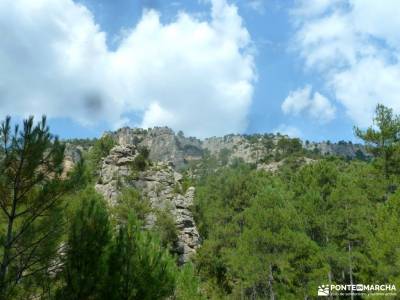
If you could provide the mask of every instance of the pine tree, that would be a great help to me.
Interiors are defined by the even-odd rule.
[[[64,178],[63,173],[64,146],[54,137],[50,133],[44,117],[40,123],[34,126],[32,117],[24,121],[22,132],[17,125],[14,131],[11,130],[10,118],[8,116],[0,127],[0,202],[2,223],[0,256],[0,299],[6,299],[15,290],[15,286],[27,281],[26,278],[42,272],[48,272],[52,267],[53,258],[57,253],[57,240],[62,231],[63,221],[57,217],[63,196],[79,186],[82,173],[82,165],[78,165],[74,172]]]
[[[388,198],[388,202],[378,203],[374,211],[374,216],[369,225],[369,235],[363,249],[369,259],[368,263],[363,263],[360,267],[360,276],[363,282],[385,282],[396,285],[396,287],[400,285],[400,236],[398,233],[400,230],[400,191]]]
[[[384,106],[385,105],[378,104],[375,111],[374,124],[377,128],[371,127],[364,131],[355,126],[355,134],[360,138],[366,142],[369,151],[377,157],[381,158],[383,162],[383,170],[385,177],[389,177],[392,168],[391,164],[393,161],[393,156],[399,145],[400,135],[400,116],[393,114],[393,110]]]
[[[95,192],[93,188],[87,188],[79,197],[81,201],[80,206],[73,217],[65,249],[65,256],[62,276],[65,282],[65,286],[59,291],[58,298],[63,299],[74,299],[78,300],[91,299],[99,299],[106,269],[107,249],[109,245],[111,237],[111,230],[106,206],[102,197]]]
[[[143,231],[137,221],[131,216],[128,223],[120,225],[119,231],[111,250],[109,256],[107,281],[105,287],[103,298],[108,299],[124,300],[139,299],[144,300],[163,299],[173,294],[175,285],[176,275],[176,268],[174,258],[169,254],[167,250],[162,248],[160,242],[149,232]]]
[[[294,175],[294,179],[289,188],[294,192],[294,204],[302,218],[305,225],[305,230],[307,234],[319,247],[326,266],[325,275],[321,281],[330,284],[335,283],[335,275],[339,258],[337,245],[334,242],[332,234],[331,215],[335,208],[329,197],[336,186],[342,165],[339,161],[331,161],[323,160],[314,164],[306,166]]]
[[[109,135],[105,135],[100,138],[101,139],[96,140],[87,155],[87,159],[88,173],[89,171],[91,177],[95,178],[98,174],[101,164],[102,159],[108,155],[110,151],[116,144],[115,140]]]
[[[342,282],[351,285],[356,284],[358,280],[358,274],[362,265],[366,264],[367,259],[364,254],[365,242],[368,236],[368,231],[370,220],[369,212],[372,211],[372,206],[363,192],[353,179],[356,175],[357,169],[352,167],[347,168],[347,172],[342,173],[339,179],[336,187],[328,199],[332,204],[334,208],[330,214],[330,229],[332,241],[336,244],[338,251],[336,260],[340,262],[339,266],[342,274],[347,274],[342,278]],[[351,299],[354,299],[354,295],[350,294]]]
[[[291,194],[287,192],[282,184],[272,181],[269,185],[264,187],[254,199],[251,206],[245,212],[245,226],[243,232],[238,238],[237,250],[232,249],[230,266],[236,271],[235,273],[240,279],[235,292],[242,297],[247,297],[253,299],[295,299],[299,294],[304,298],[311,295],[316,287],[316,278],[321,279],[321,271],[324,267],[317,245],[308,238],[304,231],[300,217],[291,203]]]

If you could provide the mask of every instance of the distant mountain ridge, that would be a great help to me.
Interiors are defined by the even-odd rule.
[[[150,159],[157,161],[171,161],[178,169],[182,167],[190,161],[200,160],[207,153],[217,156],[221,154],[229,156],[228,159],[241,159],[247,163],[258,163],[267,155],[277,150],[276,149],[280,139],[291,139],[287,136],[278,134],[255,134],[251,135],[235,134],[226,135],[222,137],[211,137],[202,140],[194,137],[186,137],[181,131],[176,133],[171,129],[167,127],[157,127],[146,129],[125,127],[114,131],[105,132],[105,135],[109,135],[119,144],[133,144],[139,146],[146,146],[150,151]],[[370,156],[363,145],[342,141],[337,143],[325,142],[300,142],[303,148],[308,151],[313,151],[322,155],[329,155],[338,156],[350,159],[366,157]]]
[[[371,155],[367,151],[364,145],[342,141],[335,143],[327,141],[321,142],[315,142],[303,141],[279,134],[231,134],[220,137],[210,137],[203,140],[195,137],[186,137],[181,130],[177,134],[170,127],[156,127],[147,129],[123,127],[115,131],[106,131],[103,136],[110,135],[116,144],[122,145],[134,145],[140,147],[147,147],[150,152],[150,159],[154,161],[171,162],[176,170],[184,167],[189,163],[201,160],[207,154],[212,155],[220,159],[231,161],[239,159],[246,163],[257,164],[265,162],[265,159],[275,154],[278,150],[280,140],[298,141],[302,148],[306,151],[324,156],[327,155],[337,156],[348,159],[368,159]],[[67,145],[66,153],[67,159],[74,163],[78,160],[82,153],[88,150],[95,140],[82,140],[76,139],[66,141]]]

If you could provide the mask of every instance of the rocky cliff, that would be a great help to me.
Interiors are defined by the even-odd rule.
[[[202,143],[198,138],[186,137],[181,133],[175,134],[173,130],[167,127],[157,127],[149,129],[132,128],[125,127],[113,132],[104,133],[113,137],[116,142],[121,145],[134,145],[138,147],[147,147],[150,151],[150,159],[154,161],[167,161],[172,162],[175,168],[179,169],[189,162],[195,160],[201,159],[203,154]]]
[[[305,149],[312,151],[316,149],[323,155],[335,155],[348,158],[363,157],[367,157],[370,155],[366,151],[365,147],[359,144],[355,144],[348,142],[341,141],[337,143],[323,142],[316,143],[314,142],[308,143],[304,143],[303,145]]]
[[[138,145],[142,145],[151,142],[145,138],[139,141],[131,140],[131,136],[127,135],[125,140],[122,135],[121,144],[114,147],[108,156],[104,158],[98,182],[96,185],[96,190],[103,195],[110,205],[116,205],[117,199],[122,187],[134,187],[140,191],[144,197],[148,199],[153,209],[168,209],[174,218],[176,227],[178,232],[178,241],[174,249],[178,256],[180,264],[186,263],[200,245],[200,238],[191,210],[195,191],[194,187],[189,187],[183,194],[181,182],[183,178],[181,174],[174,170],[172,162],[156,161],[144,171],[137,172],[136,170],[132,170],[132,163],[139,154]],[[171,145],[173,138],[166,132],[161,138],[157,139],[155,143],[151,143],[159,154],[166,159],[166,152],[162,150],[161,145]],[[156,220],[156,216],[153,212],[147,216],[146,226],[152,227]],[[155,154],[153,151],[153,158]]]
[[[169,161],[173,163],[174,167],[178,170],[191,162],[201,159],[206,152],[216,156],[222,154],[227,156],[228,160],[241,159],[247,163],[257,163],[265,156],[276,151],[279,140],[288,137],[283,135],[265,134],[245,135],[233,134],[220,137],[213,137],[202,140],[192,137],[185,137],[181,131],[177,135],[170,128],[164,127],[157,127],[145,130],[136,128],[133,129],[125,127],[114,132],[107,132],[106,134],[111,135],[118,144],[127,145],[146,146],[150,151],[150,158],[155,161]],[[335,155],[347,158],[364,157],[368,157],[365,147],[359,144],[355,144],[342,141],[338,143],[322,142],[302,142],[302,147],[307,150],[316,152],[325,155]]]

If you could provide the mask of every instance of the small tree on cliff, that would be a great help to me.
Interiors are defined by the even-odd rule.
[[[53,259],[57,253],[58,241],[57,237],[61,235],[62,223],[60,219],[60,203],[62,196],[76,187],[81,178],[82,170],[81,164],[68,176],[63,175],[64,146],[60,143],[58,139],[50,134],[44,116],[41,122],[34,126],[32,117],[24,121],[22,131],[17,125],[12,132],[9,116],[0,126],[0,267],[0,299],[9,299],[10,295],[18,284],[24,283],[26,277],[50,270]]]

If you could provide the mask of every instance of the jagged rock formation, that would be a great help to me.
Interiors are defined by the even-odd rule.
[[[154,161],[171,161],[178,170],[190,161],[202,159],[203,151],[201,145],[201,141],[195,138],[190,137],[186,137],[181,133],[175,134],[173,130],[167,127],[157,127],[150,129],[130,128],[126,127],[120,129],[115,132],[107,132],[106,134],[111,135],[118,144],[127,145],[146,146],[150,151],[150,159]]]
[[[148,198],[153,209],[168,209],[174,217],[176,226],[178,231],[178,242],[175,249],[179,257],[179,263],[186,263],[200,245],[200,237],[190,208],[193,202],[195,189],[191,186],[183,195],[176,191],[182,189],[181,183],[183,176],[174,170],[173,163],[163,162],[164,161],[155,162],[147,170],[136,173],[132,177],[132,169],[131,165],[138,153],[137,149],[141,143],[134,143],[130,144],[125,140],[122,145],[118,145],[113,148],[103,162],[98,183],[96,185],[96,190],[102,194],[111,205],[115,205],[120,191],[123,186],[129,186],[137,188],[144,196]],[[147,217],[146,226],[150,226],[154,225],[156,214],[149,214]]]
[[[167,127],[158,127],[146,129],[125,127],[113,132],[106,132],[105,135],[110,135],[119,145],[134,145],[138,147],[147,147],[150,151],[150,160],[157,161],[172,162],[176,170],[180,170],[190,162],[197,161],[204,157],[204,153],[209,153],[218,157],[223,152],[228,155],[228,160],[241,159],[247,163],[258,163],[266,154],[275,153],[277,145],[280,139],[287,137],[283,135],[265,134],[246,135],[234,134],[228,135],[221,137],[213,137],[202,140],[192,137],[185,137],[181,131],[175,134],[173,130]],[[341,141],[337,143],[321,142],[307,142],[302,143],[304,149],[317,152],[323,155],[335,155],[348,158],[363,157],[370,157],[363,145]],[[76,145],[76,140],[74,145],[69,144],[69,153],[74,148],[80,152],[88,150]]]
[[[207,149],[212,155],[217,155],[224,150],[229,152],[230,160],[237,158],[241,159],[247,163],[254,163],[258,164],[260,160],[266,155],[271,153],[274,154],[277,146],[280,139],[289,137],[282,135],[278,135],[268,134],[266,135],[227,135],[223,137],[213,137],[204,140],[202,144],[203,149]],[[303,142],[302,144],[303,148],[309,151],[313,151],[323,155],[334,155],[352,159],[356,157],[360,158],[364,157],[365,158],[370,157],[363,145],[358,144],[354,144],[350,142],[341,141],[337,143],[323,142]]]
[[[107,201],[112,205],[116,205],[120,187],[121,189],[122,180],[126,180],[130,174],[130,170],[129,163],[134,161],[135,157],[138,155],[135,145],[117,145],[111,150],[109,155],[104,158],[100,172],[98,182],[95,187],[98,192],[102,194]]]
[[[221,137],[213,137],[202,140],[192,137],[185,137],[181,131],[175,134],[173,130],[167,127],[157,127],[146,129],[125,127],[113,132],[106,132],[105,135],[110,135],[119,145],[134,145],[137,147],[147,147],[150,151],[150,160],[157,161],[172,162],[176,170],[180,170],[189,163],[200,160],[204,155],[207,152],[218,157],[222,153],[228,156],[229,161],[236,159],[241,159],[247,163],[259,163],[267,155],[275,153],[277,145],[280,139],[288,137],[283,135],[265,134],[246,135],[236,134],[232,134]],[[304,149],[317,152],[323,155],[335,155],[348,158],[363,157],[370,157],[363,145],[341,141],[337,143],[321,142],[307,142],[302,143]]]
[[[202,140],[191,137],[185,137],[182,132],[175,134],[169,127],[156,127],[148,130],[136,128],[133,129],[125,127],[114,132],[108,132],[115,140],[118,144],[131,144],[148,147],[150,151],[150,158],[155,161],[172,161],[176,169],[180,169],[185,166],[188,162],[196,161],[202,158],[206,152],[218,157],[222,153],[228,156],[229,161],[240,159],[247,163],[254,163],[258,164],[260,160],[268,154],[275,153],[277,145],[280,139],[287,138],[287,136],[270,134],[260,135],[247,135],[233,134],[220,137],[213,137]],[[310,151],[315,151],[323,155],[335,155],[348,158],[365,157],[369,156],[365,149],[362,145],[342,141],[338,143],[320,142],[303,142],[303,148]]]

